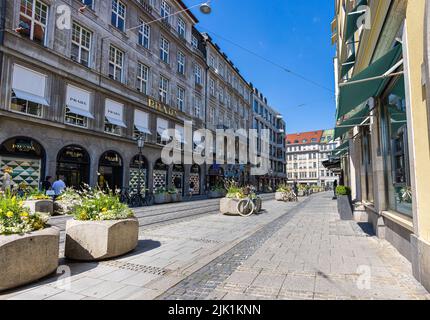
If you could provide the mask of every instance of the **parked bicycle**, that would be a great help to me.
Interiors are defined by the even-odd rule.
[[[258,213],[257,210],[256,198],[254,199],[247,197],[247,198],[240,200],[237,205],[237,209],[241,217],[248,217],[254,214]]]

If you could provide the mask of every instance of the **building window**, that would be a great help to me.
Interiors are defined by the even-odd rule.
[[[201,98],[197,96],[194,99],[194,109],[193,113],[194,117],[199,118],[201,117]]]
[[[109,65],[109,77],[114,80],[122,82],[123,80],[123,71],[124,57],[124,53],[120,50],[114,46],[110,46]]]
[[[81,0],[82,3],[88,7],[88,8],[93,9],[93,0]]]
[[[20,12],[20,16],[19,27],[21,28],[20,34],[41,45],[46,45],[46,33],[48,17],[48,13],[49,7],[41,1],[35,0],[21,0]]]
[[[42,117],[42,105],[39,104],[28,100],[21,99],[17,97],[13,94],[12,96],[11,103],[11,109],[14,111],[38,117]]]
[[[186,36],[186,25],[183,19],[182,18],[178,18],[178,24],[177,28],[178,27],[177,31],[180,37],[185,38]]]
[[[86,128],[88,124],[87,117],[80,115],[74,113],[70,111],[71,110],[67,107],[66,106],[65,121],[66,123],[72,125]]]
[[[408,134],[406,104],[404,90],[404,81],[401,77],[397,82],[388,96],[385,100],[384,115],[384,128],[383,132],[386,152],[384,152],[384,157],[388,181],[387,185],[388,205],[391,210],[410,216],[412,216],[412,209],[413,195],[411,186],[410,165],[408,141]]]
[[[140,20],[139,35],[139,44],[144,47],[144,48],[149,49],[150,45],[150,26],[146,24],[143,20]]]
[[[71,55],[71,59],[83,65],[88,67],[90,63],[90,57],[91,45],[92,33],[78,24],[73,22],[72,33],[72,38]]]
[[[165,1],[162,1],[160,7],[160,16],[162,17],[164,21],[169,22],[169,18],[171,14],[171,8],[169,4]]]
[[[112,7],[111,24],[115,27],[122,31],[125,31],[126,8],[125,4],[118,0],[112,0]]]
[[[194,70],[195,79],[195,83],[199,85],[202,85],[202,69],[199,65],[195,65]]]
[[[168,102],[168,96],[169,84],[169,80],[161,76],[160,79],[159,87],[160,101],[163,103],[167,104]]]
[[[216,60],[214,55],[210,55],[209,66],[215,69],[216,69]]]
[[[161,37],[160,44],[160,58],[163,62],[168,63],[169,63],[169,52],[170,44],[166,39],[162,38]]]
[[[183,112],[185,107],[185,89],[181,88],[183,87],[178,87],[177,94],[177,108],[181,111]]]
[[[178,73],[182,75],[185,75],[185,55],[180,51],[178,51],[177,57],[178,69]]]
[[[148,90],[149,72],[149,68],[145,65],[141,63],[138,63],[137,78],[137,90],[142,93],[146,95],[148,94]]]
[[[209,90],[211,95],[214,96],[215,96],[215,80],[211,78],[210,77],[209,84]]]
[[[215,125],[216,124],[215,109],[216,108],[212,107],[210,109],[210,122]]]
[[[198,47],[198,41],[197,36],[196,38],[193,34],[192,38],[192,42],[191,43],[193,48],[197,49]]]

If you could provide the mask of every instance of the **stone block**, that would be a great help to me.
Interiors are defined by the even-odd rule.
[[[46,228],[46,229],[22,235],[18,235],[0,236],[0,291],[13,288],[36,281],[56,271],[59,263],[59,237],[60,233],[57,228]]]
[[[430,292],[430,243],[426,242],[419,238],[415,235],[411,235],[412,259],[413,276]]]
[[[83,221],[71,220],[67,221],[66,228],[65,256],[68,258],[81,261],[94,261],[103,260],[123,255],[135,249],[138,244],[139,224],[136,218],[108,221]]]
[[[50,215],[52,215],[54,211],[54,205],[52,200],[29,200],[24,202],[23,206],[30,209],[31,212],[34,213],[38,212],[41,213],[46,213]]]

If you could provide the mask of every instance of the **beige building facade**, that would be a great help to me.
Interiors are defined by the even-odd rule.
[[[387,240],[411,261],[415,277],[428,289],[430,288],[430,199],[427,194],[430,189],[429,90],[428,29],[429,1],[422,0],[406,1],[343,1],[337,0],[336,5],[336,17],[332,24],[333,40],[337,48],[335,64],[337,95],[337,120],[335,136],[342,140],[342,148],[333,154],[341,161],[345,184],[351,187],[356,206],[356,218],[371,222],[377,235]]]

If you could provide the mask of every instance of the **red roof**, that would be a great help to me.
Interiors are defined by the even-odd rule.
[[[324,130],[320,130],[316,131],[300,133],[288,134],[286,136],[286,140],[287,144],[298,144],[302,145],[309,144],[320,143]]]

